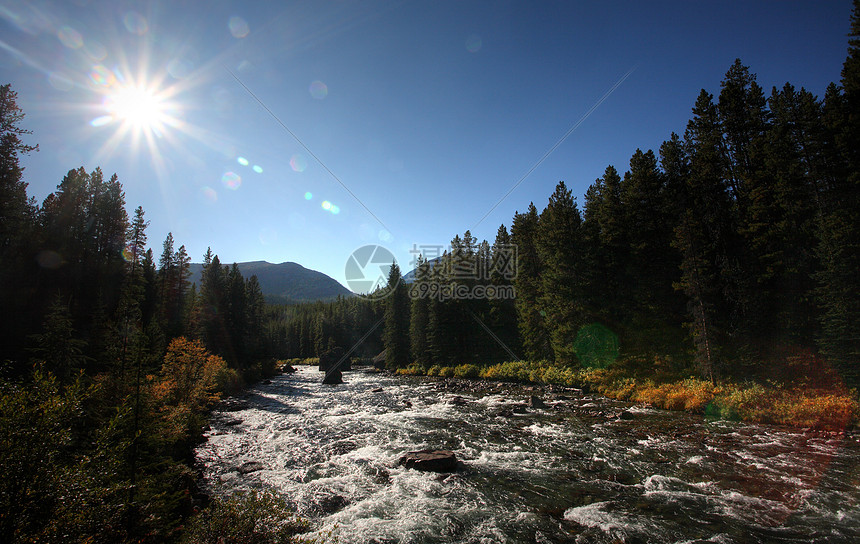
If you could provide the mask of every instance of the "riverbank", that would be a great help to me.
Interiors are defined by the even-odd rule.
[[[856,389],[849,389],[835,376],[823,375],[820,370],[814,376],[782,382],[772,379],[764,381],[722,381],[715,383],[693,377],[681,378],[654,373],[650,375],[635,371],[630,361],[608,369],[571,369],[544,362],[513,361],[484,367],[474,365],[436,366],[425,369],[416,365],[396,371],[400,375],[419,375],[534,384],[558,385],[580,388],[614,399],[640,403],[667,410],[680,410],[728,420],[785,425],[793,427],[833,431],[842,431],[857,427],[860,422],[860,400]]]

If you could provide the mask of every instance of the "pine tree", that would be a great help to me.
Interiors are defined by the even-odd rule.
[[[748,68],[737,58],[726,74],[722,82],[717,108],[720,125],[725,135],[723,149],[726,159],[728,185],[740,209],[741,217],[745,215],[746,201],[750,180],[758,168],[761,151],[762,138],[767,126],[766,100],[761,88],[756,82],[756,76],[750,73]]]
[[[546,313],[546,323],[550,344],[555,361],[564,364],[572,364],[576,362],[573,344],[579,329],[589,319],[585,312],[583,293],[583,280],[578,252],[581,248],[581,217],[574,198],[564,182],[559,182],[545,210],[541,213],[537,231],[536,243],[542,267],[539,302],[540,306]]]
[[[409,333],[411,344],[411,351],[414,362],[425,367],[429,367],[431,363],[431,355],[428,348],[427,330],[429,322],[429,302],[428,298],[429,278],[429,265],[419,253],[415,270],[415,280],[409,288],[411,302],[410,315],[410,326]]]
[[[23,368],[25,339],[27,333],[40,324],[42,305],[34,296],[36,269],[36,251],[40,242],[35,219],[35,204],[27,198],[27,184],[23,180],[23,168],[19,162],[19,157],[38,150],[38,146],[32,146],[22,143],[21,137],[32,133],[21,126],[25,116],[17,103],[17,95],[8,84],[0,87],[0,285],[5,286],[0,292],[0,343],[4,350],[4,360],[13,362],[22,368],[11,369],[16,373]]]
[[[388,294],[384,301],[385,305],[385,318],[384,341],[386,353],[386,365],[389,369],[404,368],[409,364],[410,358],[409,319],[410,315],[409,300],[406,287],[402,282],[399,266],[394,262],[390,268],[386,290]]]
[[[500,362],[506,360],[516,359],[521,350],[517,325],[517,317],[515,305],[515,297],[511,298],[507,297],[509,290],[513,288],[513,284],[517,276],[516,264],[517,250],[505,225],[500,225],[491,249],[489,260],[489,276],[488,289],[495,289],[495,296],[488,296],[488,306],[487,325],[495,336],[486,356],[490,362]]]
[[[199,311],[199,326],[206,347],[212,352],[225,357],[229,362],[233,360],[229,353],[229,337],[226,328],[225,316],[228,308],[227,289],[227,279],[225,271],[217,255],[212,256],[211,250],[207,250],[207,254],[204,257],[204,269],[201,279]]]
[[[246,294],[246,308],[247,316],[246,321],[247,325],[246,354],[249,361],[256,361],[262,359],[265,351],[264,331],[265,307],[265,301],[259,281],[256,275],[252,275],[246,282],[245,286]]]
[[[821,269],[816,276],[818,283],[816,299],[821,312],[818,344],[823,352],[852,383],[860,383],[860,300],[857,273],[860,268],[860,1],[855,0],[849,36],[849,50],[842,72],[842,85],[845,95],[840,97],[835,89],[829,89],[825,101],[825,120],[837,169],[824,196],[824,208],[818,223],[818,240],[817,255],[821,262]]]
[[[514,284],[517,295],[515,304],[518,318],[518,326],[525,356],[528,360],[538,360],[550,358],[551,352],[546,324],[546,313],[542,308],[539,301],[541,290],[541,274],[543,269],[537,245],[539,218],[535,205],[531,202],[526,213],[516,213],[513,219],[511,230],[511,240],[517,247],[517,274]]]
[[[244,279],[236,263],[233,263],[227,276],[227,299],[226,328],[230,340],[229,344],[233,355],[233,360],[242,367],[247,366],[249,362],[247,356],[245,343],[248,332],[248,321],[246,292]]]
[[[631,295],[629,230],[622,200],[622,181],[616,169],[611,165],[606,168],[603,176],[595,181],[586,193],[585,214],[583,229],[583,272],[584,292],[589,310],[616,328],[627,320],[630,312],[629,303]]]
[[[47,369],[63,381],[69,381],[73,374],[83,370],[87,358],[84,354],[86,342],[76,337],[68,304],[58,296],[52,305],[46,318],[43,333],[31,336],[33,343],[32,353],[47,365]]]
[[[713,379],[720,369],[722,349],[725,345],[725,336],[730,325],[731,312],[725,297],[731,259],[730,248],[733,225],[731,217],[732,204],[725,184],[725,156],[722,151],[721,133],[715,107],[710,94],[702,89],[693,111],[694,117],[688,124],[685,136],[687,148],[691,158],[690,173],[687,179],[687,193],[690,197],[675,233],[675,247],[681,252],[681,277],[677,287],[687,295],[690,333],[696,348],[696,360],[703,376]]]
[[[658,169],[656,157],[652,151],[643,152],[637,149],[630,161],[630,170],[625,174],[621,189],[623,205],[623,221],[629,243],[628,270],[626,276],[630,295],[627,303],[632,319],[629,329],[643,349],[657,349],[664,352],[668,347],[665,342],[676,340],[664,332],[671,326],[675,303],[672,283],[677,280],[677,272],[680,261],[677,251],[670,246],[677,218],[667,192],[665,176]]]

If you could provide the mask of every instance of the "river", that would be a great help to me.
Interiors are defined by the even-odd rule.
[[[661,411],[597,397],[574,390],[528,388],[503,384],[465,384],[356,371],[344,373],[345,385],[321,386],[321,372],[301,366],[296,374],[279,376],[215,411],[205,441],[195,450],[208,492],[221,495],[248,488],[272,488],[284,494],[298,513],[310,519],[319,534],[332,533],[341,543],[628,542],[860,542],[860,436],[721,421],[685,413]],[[403,452],[427,448],[453,450],[463,465],[453,474],[424,473],[397,466]],[[524,408],[531,394],[545,400],[546,408]]]

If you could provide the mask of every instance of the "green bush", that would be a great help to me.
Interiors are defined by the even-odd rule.
[[[490,366],[480,374],[484,379],[517,382],[528,382],[532,363],[528,363],[524,361],[510,361]]]
[[[447,378],[454,377],[455,373],[455,371],[454,367],[447,366],[440,368],[439,375],[440,377]]]
[[[210,507],[193,518],[187,528],[183,541],[188,544],[284,544],[306,542],[310,542],[298,536],[310,529],[307,521],[297,517],[288,507],[284,498],[276,493],[251,491],[247,493],[239,493],[226,500],[215,500]]]
[[[415,363],[414,363],[405,368],[401,368],[397,369],[395,373],[398,375],[421,376],[426,375],[423,367]]]
[[[470,364],[462,364],[454,367],[454,377],[466,379],[474,379],[478,378],[480,373],[480,369],[476,365]]]

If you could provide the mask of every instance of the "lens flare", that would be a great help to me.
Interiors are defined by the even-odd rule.
[[[335,205],[332,205],[329,211],[333,214],[337,215],[340,211],[339,207]]]
[[[113,121],[113,117],[109,115],[101,116],[94,119],[90,121],[90,125],[94,127],[98,127],[103,126]]]
[[[300,154],[294,154],[290,159],[289,164],[292,169],[297,172],[303,172],[307,167],[307,162],[305,158]]]
[[[200,189],[200,192],[204,199],[210,202],[216,202],[218,197],[217,192],[212,188],[208,186],[205,186]]]
[[[261,167],[258,165],[254,165],[252,168],[252,170],[256,173],[261,174],[263,171],[262,167]]]
[[[122,258],[127,262],[132,262],[134,258],[135,252],[134,246],[132,244],[128,244],[123,248],[122,253]]]
[[[49,84],[54,88],[60,91],[66,91],[71,90],[74,86],[73,82],[68,78],[60,73],[56,72],[51,72],[48,77]]]
[[[311,200],[313,198],[313,194],[310,192],[305,192],[304,194],[304,198],[307,200]]]
[[[88,41],[84,45],[84,51],[92,60],[96,62],[100,62],[104,60],[107,56],[107,51],[106,47],[99,42],[95,41]]]
[[[476,53],[481,49],[482,45],[482,41],[480,37],[473,34],[468,37],[465,43],[467,50],[471,53]]]
[[[234,16],[229,19],[228,23],[228,27],[232,36],[240,39],[246,37],[250,31],[248,23],[242,18],[237,16]]]
[[[116,83],[116,77],[112,72],[102,65],[94,65],[89,74],[91,81],[97,85],[105,87],[113,87]]]
[[[249,165],[249,161],[245,158],[240,156],[240,157],[237,158],[237,162],[241,165],[243,166],[247,166]]]
[[[51,269],[56,269],[63,265],[65,262],[62,256],[57,252],[50,250],[41,250],[36,256],[36,261],[42,268]]]
[[[72,49],[80,49],[83,45],[83,37],[78,31],[68,26],[62,26],[57,32],[57,37],[65,47]]]
[[[221,181],[225,188],[232,190],[237,190],[241,187],[242,181],[242,177],[232,171],[228,171],[222,175]]]
[[[330,210],[332,206],[330,202],[326,200],[321,203],[321,207],[325,210]]]
[[[311,95],[314,99],[321,100],[327,97],[328,91],[326,84],[322,82],[317,80],[312,82],[309,87],[309,91]]]
[[[174,58],[168,63],[167,68],[168,73],[175,79],[183,79],[187,77],[191,70],[191,63],[181,58]]]
[[[123,21],[125,27],[130,33],[142,36],[148,32],[148,24],[146,19],[139,13],[132,11],[125,14]]]

